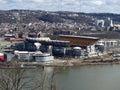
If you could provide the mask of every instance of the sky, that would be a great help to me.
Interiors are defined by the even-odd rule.
[[[0,10],[6,10],[17,9],[38,10],[53,11],[70,11],[79,12],[94,13],[116,13],[120,14],[120,0],[0,0]]]

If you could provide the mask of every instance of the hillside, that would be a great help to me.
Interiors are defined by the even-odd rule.
[[[41,31],[44,33],[46,33],[46,32],[52,35],[67,34],[83,35],[92,36],[103,38],[120,38],[120,30],[118,29],[117,31],[113,30],[106,31],[108,30],[105,28],[100,31],[98,28],[92,28],[92,26],[95,27],[95,24],[96,20],[101,19],[105,20],[105,19],[109,17],[113,20],[113,24],[114,23],[120,24],[120,14],[104,13],[82,13],[74,12],[62,11],[52,12],[48,11],[34,10],[6,10],[8,11],[1,10],[0,13],[0,30],[1,34],[9,30],[13,30],[15,32],[29,32],[30,30]],[[37,24],[35,23],[38,22]],[[89,34],[92,33],[94,34]],[[99,33],[101,34],[96,34]]]
[[[29,10],[11,10],[7,11],[0,11],[0,23],[14,23],[19,22],[23,23],[38,22],[41,20],[42,21],[53,23],[54,22],[66,23],[64,22],[72,23],[70,22],[75,23],[73,22],[82,23],[88,23],[88,24],[92,22],[96,19],[104,19],[105,17],[109,17],[113,19],[116,22],[120,23],[120,14],[116,14],[104,13],[81,13],[62,11],[55,12],[51,12],[36,10],[37,11]]]

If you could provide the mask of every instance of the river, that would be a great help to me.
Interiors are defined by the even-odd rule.
[[[87,66],[72,67],[66,68],[65,71],[62,71],[58,73],[56,79],[57,83],[57,87],[58,89],[56,90],[120,90],[120,65],[85,65]]]
[[[54,90],[120,90],[120,65],[118,64],[111,64],[107,65],[88,65],[72,67],[45,67],[43,68],[39,67],[35,69],[26,69],[25,76],[29,76],[25,79],[23,77],[23,82],[27,82],[29,84],[33,85],[33,87],[39,85],[44,84],[46,84],[42,86],[46,89],[35,89],[38,90],[51,90],[50,88],[51,82],[53,83],[54,80],[54,85],[56,86],[56,89]],[[14,78],[10,76],[13,76],[15,72],[15,70],[14,73],[10,73],[13,72],[12,70],[11,72],[8,68],[9,73],[4,72],[6,76],[1,77],[0,81],[1,80],[4,78],[6,79],[7,74],[8,74],[10,79]],[[24,90],[30,90],[30,86],[28,89],[21,89]],[[32,82],[28,82],[29,79],[34,79],[30,81]],[[53,71],[55,73],[53,78]],[[2,72],[1,72],[2,74],[4,73]],[[19,73],[21,73],[20,71]],[[55,79],[53,80],[51,79]],[[29,77],[31,78],[28,78]]]

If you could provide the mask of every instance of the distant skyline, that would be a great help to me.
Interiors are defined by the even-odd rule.
[[[120,0],[0,0],[0,9],[3,10],[19,9],[39,10],[52,11],[68,11],[79,12],[94,13],[116,13],[120,14]]]

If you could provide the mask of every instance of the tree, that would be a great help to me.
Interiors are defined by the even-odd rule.
[[[38,73],[32,73],[33,71],[29,69],[23,69],[16,67],[17,68],[5,69],[0,69],[0,90],[56,90],[55,75],[56,73],[53,68],[52,72],[49,73],[44,70],[43,68],[43,70],[40,68],[37,69],[39,70],[35,69],[33,70]]]
[[[16,68],[14,69],[1,69],[0,72],[0,90],[21,90],[26,89],[32,87],[32,84],[29,82],[32,82],[32,78],[28,77],[30,76],[25,75],[25,70],[24,69],[20,69]]]

